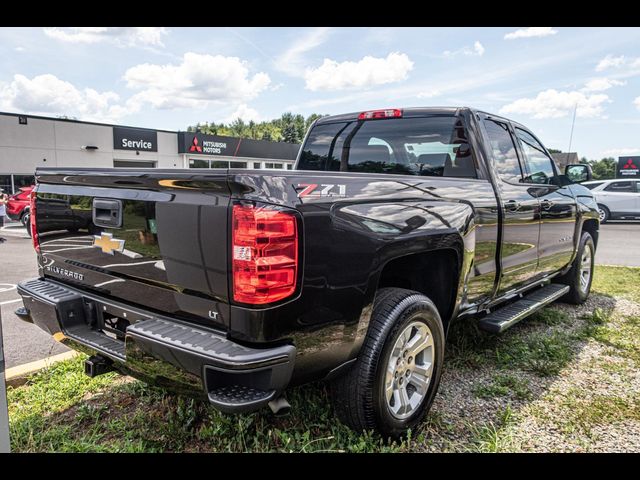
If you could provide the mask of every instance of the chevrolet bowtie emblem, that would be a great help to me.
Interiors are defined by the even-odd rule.
[[[114,254],[114,251],[122,252],[124,249],[124,245],[125,241],[120,239],[114,239],[112,234],[103,232],[100,236],[94,235],[93,246],[97,248],[101,248],[102,252],[112,255]]]

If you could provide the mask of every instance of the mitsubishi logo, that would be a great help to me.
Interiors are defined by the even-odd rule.
[[[198,138],[194,136],[192,142],[192,144],[189,149],[190,152],[197,152],[202,153],[202,147],[199,145]]]
[[[628,159],[627,163],[622,167],[625,169],[636,169],[639,168],[635,166],[632,159]]]
[[[103,232],[100,236],[94,235],[93,246],[101,249],[103,253],[114,255],[114,251],[122,252],[124,249],[124,245],[125,241],[120,239],[114,239],[111,233],[107,233]]]

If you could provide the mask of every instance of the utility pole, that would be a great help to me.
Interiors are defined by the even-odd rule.
[[[3,348],[2,331],[1,310],[0,312],[0,453],[10,453],[9,425],[8,420],[8,411],[5,381],[5,369]]]
[[[564,163],[568,164],[569,162],[569,156],[571,149],[572,143],[572,139],[574,128],[577,109],[578,104],[576,102],[574,109],[572,122],[570,134],[569,145],[566,158],[566,162]]]

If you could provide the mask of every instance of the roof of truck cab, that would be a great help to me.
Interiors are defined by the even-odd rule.
[[[403,117],[408,117],[421,116],[426,114],[431,115],[454,115],[461,110],[473,110],[468,107],[411,107],[409,108],[400,108],[403,113]],[[362,111],[326,116],[317,120],[317,124],[329,123],[341,121],[357,120],[358,116]],[[382,108],[380,109],[374,109],[366,110],[364,111],[381,110],[385,110]]]

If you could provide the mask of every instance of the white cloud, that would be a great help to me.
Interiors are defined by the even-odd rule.
[[[184,54],[182,61],[179,65],[168,64],[164,65],[150,64],[142,64],[129,68],[124,75],[128,88],[140,90],[129,101],[129,105],[135,108],[144,103],[150,103],[153,107],[162,109],[185,108],[207,108],[213,103],[238,103],[253,99],[270,85],[270,78],[264,71],[250,76],[247,63],[236,57],[214,56],[189,52]]]
[[[326,27],[319,27],[312,30],[297,41],[276,59],[276,69],[293,76],[304,76],[306,63],[304,57],[305,53],[321,45],[326,39],[331,29]]]
[[[479,41],[475,41],[472,47],[466,46],[460,49],[453,51],[447,50],[443,52],[443,57],[454,57],[460,54],[467,56],[481,56],[484,54],[485,50],[484,46]]]
[[[610,68],[618,68],[624,65],[627,61],[624,55],[616,56],[609,54],[602,58],[596,67],[596,71],[600,72]]]
[[[474,47],[474,51],[477,55],[481,56],[484,54],[485,50],[485,49],[479,41],[475,41],[474,44],[473,49]]]
[[[441,91],[437,89],[432,89],[434,90],[428,90],[417,93],[416,97],[419,98],[431,98],[436,97],[441,95],[442,93]]]
[[[79,89],[72,84],[49,74],[39,75],[30,79],[23,75],[15,74],[12,82],[0,85],[0,106],[4,110],[46,115],[66,115],[94,121],[114,121],[127,111],[117,104],[119,97],[116,93],[111,91],[99,92],[90,88]]]
[[[14,50],[17,52],[24,52],[26,49],[25,48],[21,46],[16,46]]]
[[[521,38],[544,37],[554,35],[558,33],[558,31],[553,29],[553,27],[528,27],[530,28],[521,29],[505,34],[504,39],[507,40],[511,40]]]
[[[594,78],[588,81],[585,85],[581,90],[588,92],[602,91],[607,90],[615,86],[622,86],[626,84],[626,82],[608,78],[604,77]]]
[[[414,64],[405,53],[392,52],[385,58],[366,56],[357,62],[347,61],[339,63],[333,60],[325,58],[323,64],[316,68],[307,68],[305,72],[306,88],[313,91],[324,90],[337,90],[355,87],[363,88],[396,82],[406,79]]]
[[[558,91],[554,89],[549,89],[539,93],[535,98],[522,98],[504,106],[500,110],[500,114],[522,114],[529,115],[536,119],[551,118],[557,118],[569,115],[577,105],[576,116],[585,118],[602,117],[604,110],[604,104],[610,101],[606,94],[588,94],[578,91]]]
[[[260,116],[256,110],[247,106],[246,104],[240,104],[234,112],[223,120],[224,123],[230,123],[239,118],[246,122],[252,121],[259,122],[260,120]]]
[[[635,98],[634,102],[633,102],[636,107],[640,110],[640,96],[639,96]]]
[[[168,33],[167,29],[163,27],[71,27],[67,28],[53,27],[43,28],[44,33],[49,37],[60,41],[72,43],[88,43],[109,42],[121,45],[163,46],[162,37]]]
[[[602,154],[606,156],[623,156],[636,154],[640,154],[640,148],[614,148],[616,149],[611,149],[603,151]]]

